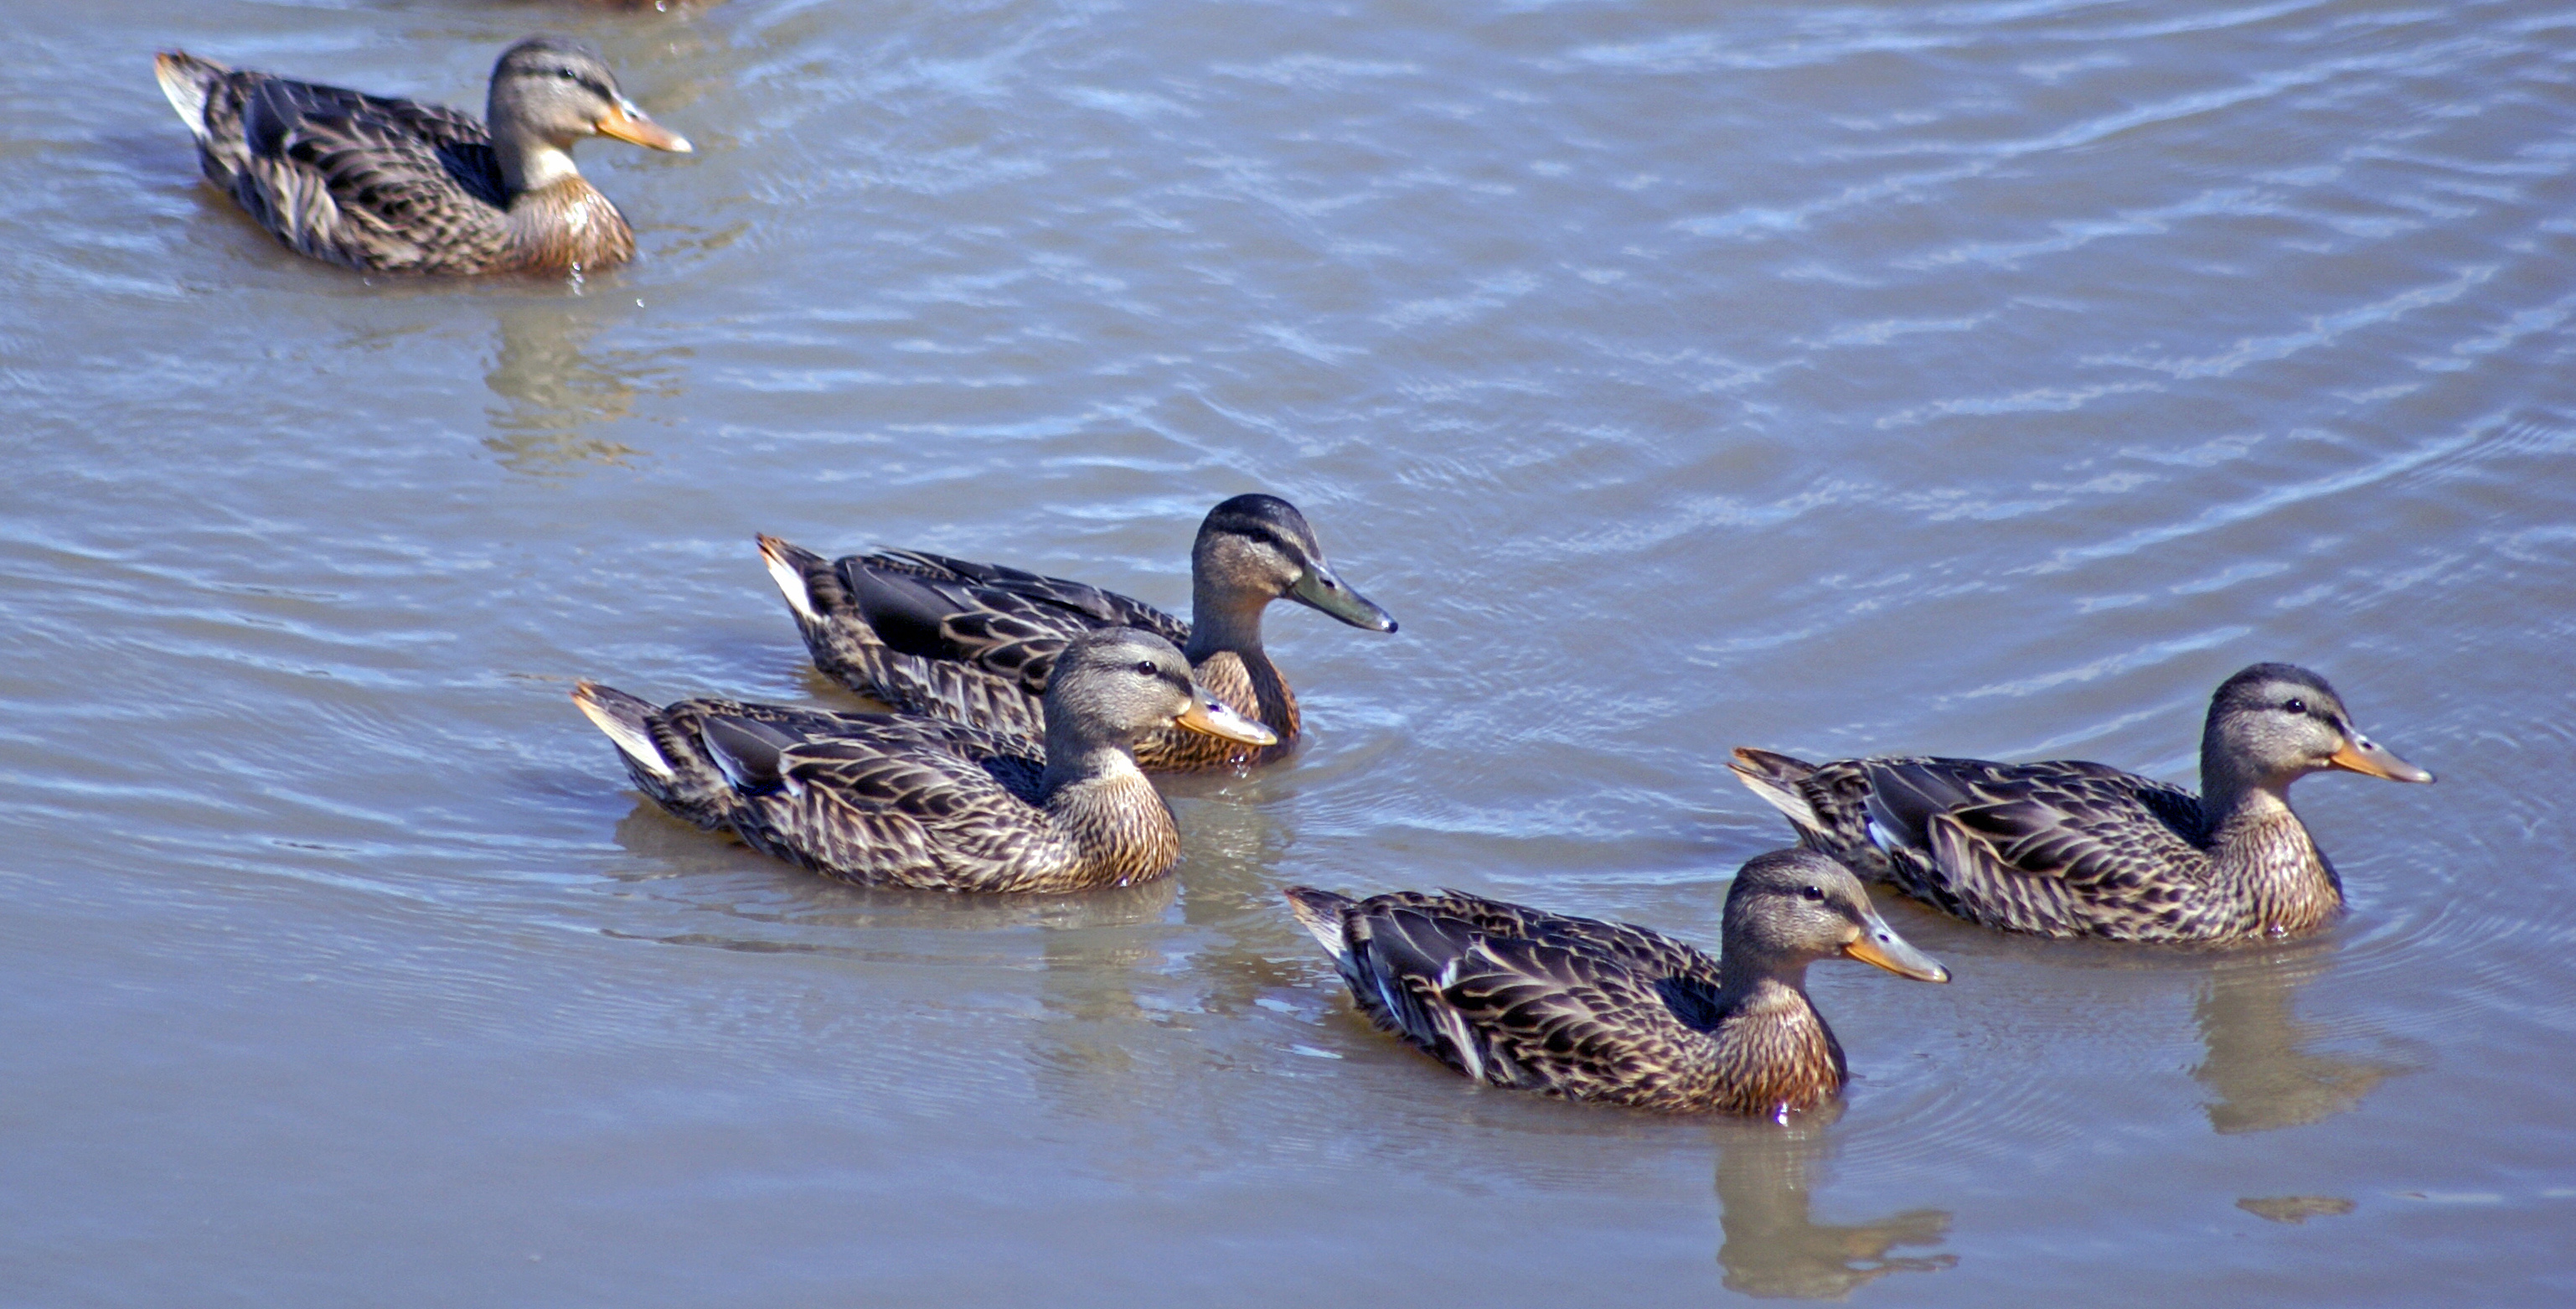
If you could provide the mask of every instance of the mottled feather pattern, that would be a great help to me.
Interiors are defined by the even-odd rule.
[[[1947,913],[1989,925],[2054,937],[2104,936],[2143,940],[2206,940],[2306,929],[2340,905],[2340,888],[2302,830],[2247,846],[2249,858],[2220,860],[2197,795],[2182,788],[2083,760],[2012,764],[1930,757],[1890,757],[1805,765],[1768,752],[1743,751],[1738,770],[1764,769],[1768,783],[1794,788],[1821,826],[1800,828],[1802,841]],[[2302,868],[2324,875],[2312,887]]]
[[[1067,636],[1098,626],[1133,626],[1152,631],[1179,646],[1187,646],[1191,625],[1153,606],[1098,587],[993,564],[981,564],[919,551],[884,550],[855,558],[882,569],[968,583],[1078,615],[1082,620],[1079,625],[1060,629]]]
[[[364,270],[433,274],[604,267],[630,259],[634,248],[631,228],[612,203],[576,176],[508,203],[486,125],[461,111],[248,71],[233,72],[194,57],[171,55],[164,64],[202,85],[205,110],[197,131],[203,172],[285,245],[305,255]]]
[[[833,877],[867,884],[961,891],[1058,892],[1144,880],[1162,874],[1178,856],[1178,838],[1169,811],[1144,775],[1129,769],[1072,781],[1046,793],[1044,757],[1018,738],[960,724],[907,716],[838,713],[715,699],[690,700],[659,708],[607,688],[587,687],[582,697],[643,728],[669,775],[626,761],[637,786],[677,815],[703,826],[728,828],[761,851]],[[710,722],[756,723],[769,730],[737,736],[725,749],[774,750],[776,757],[733,762],[755,781],[736,781],[707,744]]]
[[[1085,584],[917,551],[888,550],[831,561],[783,542],[770,546],[803,581],[812,616],[794,614],[817,668],[855,690],[906,712],[964,722],[1038,742],[1045,734],[1042,695],[1055,659],[1074,636],[1106,626],[1139,626],[1185,647],[1190,625],[1140,601]],[[1292,750],[1301,723],[1294,696],[1267,657],[1221,652],[1193,669],[1202,686],[1230,707],[1271,727],[1280,743],[1259,749],[1174,727],[1139,740],[1134,752],[1141,768],[1157,773],[1268,763]],[[895,613],[895,622],[873,621],[860,593]]]
[[[782,772],[791,785],[748,798],[746,817],[735,826],[754,846],[822,873],[867,884],[975,891],[1045,890],[1083,860],[1079,840],[1051,823],[1030,822],[1030,798],[1004,785],[969,752],[925,749],[929,742],[911,733],[883,736],[861,732],[800,744],[782,753]]]
[[[1337,922],[1345,947],[1335,960],[1361,1011],[1376,1024],[1462,1073],[1492,1085],[1663,1111],[1755,1113],[1807,1108],[1839,1091],[1844,1078],[1842,1053],[1802,995],[1780,988],[1785,1002],[1732,1010],[1721,997],[1717,960],[1700,950],[1643,928],[1547,912],[1455,892],[1390,894],[1359,901],[1299,887],[1289,893],[1302,918]]]
[[[708,829],[730,827],[746,815],[744,795],[727,780],[703,743],[702,730],[708,719],[723,718],[765,724],[801,737],[866,739],[876,747],[946,752],[975,763],[996,783],[1025,799],[1037,797],[1044,758],[1025,751],[1018,741],[960,725],[871,714],[851,714],[714,698],[689,699],[660,708],[606,688],[595,688],[595,698],[612,698],[641,726],[672,771],[669,777],[657,776],[630,759],[626,765],[637,786],[674,814]]]

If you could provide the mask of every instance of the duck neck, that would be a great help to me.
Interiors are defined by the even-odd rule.
[[[1715,1071],[1737,1111],[1767,1115],[1809,1108],[1839,1092],[1846,1079],[1846,1066],[1840,1045],[1804,990],[1805,965],[1784,966],[1768,961],[1735,961],[1721,954],[1719,1000],[1722,1015],[1713,1036],[1716,1046]]]
[[[2316,926],[2342,905],[2341,882],[2287,802],[2287,783],[2249,784],[2212,796],[2204,793],[2204,812],[2209,818],[2212,880],[2228,892],[2228,899],[2242,906],[2246,919],[2241,928],[2249,934],[2283,935]]]
[[[1215,653],[1230,652],[1245,655],[1248,661],[1267,658],[1263,654],[1262,619],[1270,598],[1265,595],[1248,595],[1222,590],[1210,578],[1194,577],[1191,636],[1183,654],[1194,666]]]
[[[1126,746],[1056,725],[1065,715],[1049,715],[1048,763],[1042,784],[1044,806],[1059,828],[1073,839],[1088,870],[1087,882],[1094,885],[1141,881],[1161,874],[1178,858],[1178,835],[1170,811]]]
[[[630,260],[635,252],[632,229],[612,202],[576,171],[559,174],[551,184],[512,194],[504,219],[511,243],[526,268],[581,270],[606,267]]]
[[[1815,1012],[1804,991],[1805,964],[1783,965],[1775,961],[1751,959],[1749,950],[1729,950],[1722,953],[1719,962],[1719,999],[1726,1012],[1803,1009],[1811,1014]]]
[[[492,127],[491,145],[501,174],[505,204],[515,209],[521,197],[533,192],[542,192],[567,181],[577,181],[582,177],[569,152],[570,142],[552,142],[528,132],[516,124],[495,118]]]
[[[1083,726],[1071,712],[1058,712],[1053,704],[1047,706],[1045,739],[1046,763],[1040,792],[1050,798],[1061,789],[1132,773],[1140,774],[1129,744]]]

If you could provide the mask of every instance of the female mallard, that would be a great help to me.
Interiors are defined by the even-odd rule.
[[[1041,756],[1016,739],[952,723],[904,715],[838,714],[714,700],[685,701],[663,708],[585,680],[574,692],[575,703],[614,741],[639,787],[675,814],[706,827],[729,827],[757,849],[828,875],[864,884],[977,892],[1066,892],[1147,880],[1164,873],[1179,855],[1171,812],[1132,759],[1133,744],[1145,734],[1172,725],[1253,745],[1270,744],[1271,733],[1236,714],[1194,684],[1176,648],[1148,632],[1114,629],[1085,635],[1064,647],[1047,697],[1048,731]]]
[[[1767,751],[1739,748],[1731,767],[1752,790],[1787,815],[1804,842],[1951,914],[1988,926],[2055,937],[2089,936],[2140,941],[2221,941],[2304,932],[2326,921],[2343,906],[2341,882],[2286,801],[2288,786],[2307,774],[2339,768],[2406,783],[2435,779],[2356,731],[2340,699],[2321,676],[2297,666],[2267,662],[2246,668],[2218,687],[2207,715],[2201,749],[2202,795],[2095,763],[2060,761],[2013,765],[1962,759],[1884,756],[1814,765]]]
[[[1203,735],[1160,731],[1137,743],[1138,762],[1152,772],[1266,763],[1290,750],[1301,726],[1295,697],[1262,648],[1262,616],[1272,599],[1293,599],[1362,629],[1394,633],[1397,621],[1335,576],[1304,517],[1288,501],[1249,493],[1218,504],[1202,523],[1192,552],[1193,620],[1186,623],[1140,601],[1083,584],[920,552],[891,550],[830,561],[773,537],[759,537],[763,558],[792,611],[818,668],[858,691],[900,708],[1036,740],[1046,733],[1042,697],[1059,653],[1076,634],[1122,624],[1152,630],[1184,648],[1197,680],[1230,706],[1270,728],[1278,744],[1256,751]]]
[[[492,73],[487,107],[491,128],[459,111],[223,67],[182,52],[164,52],[155,59],[159,85],[197,139],[204,175],[293,251],[358,269],[441,274],[588,271],[623,263],[635,253],[631,227],[613,204],[584,180],[568,153],[578,138],[602,134],[659,150],[688,152],[690,143],[653,123],[623,95],[601,56],[585,42],[537,35],[504,51]]]
[[[1876,914],[1856,877],[1813,850],[1781,850],[1757,856],[1740,869],[1726,899],[1718,958],[1646,929],[1548,912],[1459,893],[1393,893],[1359,900],[1303,886],[1286,891],[1293,913],[1332,955],[1358,1006],[1374,1023],[1473,1079],[1503,1087],[1670,1112],[1724,1112],[1782,1118],[1833,1098],[1848,1078],[1843,1051],[1803,988],[1806,967],[1836,954],[1921,980],[1946,983],[1948,971],[1903,940]]]

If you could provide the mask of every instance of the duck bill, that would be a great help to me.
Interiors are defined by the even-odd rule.
[[[1277,743],[1277,735],[1264,725],[1242,715],[1194,684],[1191,707],[1174,720],[1179,727],[1223,739],[1253,746],[1269,746]]]
[[[1951,976],[1946,968],[1905,941],[1872,912],[1866,915],[1860,935],[1842,947],[1843,956],[1881,968],[1901,976],[1929,982],[1947,983]]]
[[[1355,627],[1385,633],[1398,631],[1398,623],[1386,611],[1344,583],[1321,561],[1311,562],[1291,589],[1288,597]]]
[[[693,147],[686,139],[654,123],[640,108],[621,98],[593,126],[600,134],[657,150],[679,153],[692,152]]]
[[[2399,782],[2430,783],[2436,780],[2432,773],[2408,763],[2387,749],[2364,737],[2353,735],[2327,760],[2331,767]]]

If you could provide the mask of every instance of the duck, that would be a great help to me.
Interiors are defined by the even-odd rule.
[[[1727,894],[1717,956],[1642,927],[1562,914],[1458,892],[1396,892],[1360,899],[1303,885],[1284,892],[1294,916],[1323,946],[1369,1021],[1472,1080],[1497,1087],[1668,1113],[1721,1113],[1786,1120],[1838,1097],[1849,1079],[1844,1051],[1804,987],[1808,964],[1834,956],[1865,962],[1911,979],[1947,983],[1949,971],[1904,940],[1876,912],[1856,875],[1828,856],[1804,848],[1766,852],[1742,864]]]
[[[1747,787],[1786,816],[1805,844],[1948,914],[1993,928],[2045,937],[2157,942],[2226,942],[2287,937],[2313,931],[2339,914],[2345,904],[2341,879],[2288,803],[2288,787],[2309,774],[2340,769],[2398,782],[2431,783],[2435,778],[2360,732],[2340,697],[2321,675],[2297,665],[2266,662],[2232,674],[2212,695],[2201,740],[2199,793],[2097,763],[2070,760],[2012,764],[1970,759],[1886,755],[1813,764],[1770,751],[1738,747],[1729,767]]]
[[[582,273],[626,263],[636,253],[633,230],[618,208],[584,179],[569,154],[580,138],[606,136],[661,151],[689,153],[690,142],[657,124],[625,97],[597,48],[566,36],[538,35],[514,44],[499,57],[490,78],[486,124],[459,110],[245,71],[175,50],[158,54],[155,71],[164,94],[195,137],[204,175],[290,250],[362,271],[429,274]]]
[[[904,711],[935,716],[1037,741],[1046,735],[1044,694],[1060,651],[1079,633],[1122,624],[1150,631],[1182,647],[1198,681],[1234,710],[1270,728],[1277,743],[1257,750],[1220,737],[1169,731],[1150,734],[1136,745],[1139,764],[1154,773],[1266,764],[1292,751],[1302,731],[1297,699],[1263,647],[1263,614],[1272,600],[1291,600],[1364,630],[1394,634],[1398,621],[1336,575],[1302,512],[1283,498],[1253,492],[1221,501],[1204,518],[1192,549],[1192,617],[1186,622],[1148,604],[1092,585],[919,551],[890,549],[831,561],[773,536],[758,536],[763,562],[790,609],[817,668],[852,689]]]
[[[586,679],[572,693],[580,710],[611,739],[639,789],[670,812],[701,827],[728,829],[762,852],[834,878],[865,885],[978,893],[1061,893],[1147,881],[1166,873],[1179,856],[1173,814],[1134,761],[1134,743],[1146,733],[1173,726],[1255,746],[1271,743],[1269,730],[1240,716],[1193,682],[1177,647],[1147,631],[1119,628],[1087,633],[1064,646],[1047,696],[1048,732],[1040,752],[1015,737],[915,715],[835,713],[704,698],[660,706]]]

